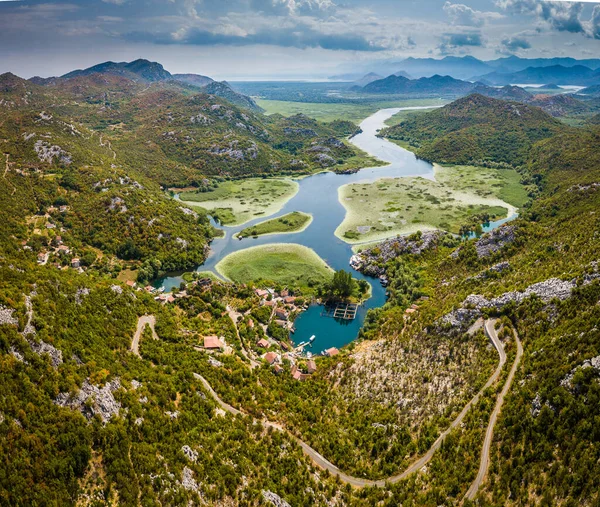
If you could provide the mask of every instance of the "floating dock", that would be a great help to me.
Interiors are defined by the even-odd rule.
[[[325,306],[321,314],[322,316],[345,320],[354,320],[356,316],[358,305],[353,303],[340,303],[338,304]]]

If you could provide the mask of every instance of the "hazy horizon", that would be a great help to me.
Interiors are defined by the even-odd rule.
[[[593,58],[600,53],[600,4],[593,2],[542,2],[538,0],[469,0],[464,3],[438,0],[417,1],[411,0],[349,0],[342,2],[327,0],[236,0],[224,3],[213,0],[173,0],[166,3],[153,0],[28,0],[14,1],[0,0],[0,72],[12,72],[26,78],[54,76],[107,61],[129,61],[141,58],[159,62],[172,73],[199,73],[221,80],[318,80],[357,69],[365,70],[382,62],[414,57],[472,56],[485,60],[514,55],[526,58],[553,57]]]

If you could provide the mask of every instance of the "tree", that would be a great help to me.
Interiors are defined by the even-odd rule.
[[[328,288],[328,294],[329,298],[340,300],[346,299],[351,296],[354,290],[355,283],[350,272],[343,270],[339,270],[334,274],[333,279]]]

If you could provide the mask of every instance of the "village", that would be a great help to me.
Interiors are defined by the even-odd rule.
[[[243,354],[250,362],[255,367],[265,363],[270,366],[274,374],[281,375],[287,370],[283,366],[288,364],[291,377],[299,381],[305,381],[317,371],[316,355],[304,350],[311,344],[315,337],[294,346],[289,335],[294,333],[294,320],[300,313],[308,308],[309,302],[304,298],[295,296],[287,289],[277,290],[270,288],[257,288],[253,290],[253,295],[258,302],[243,312],[238,311],[227,305],[227,312],[236,329],[236,334],[240,337],[239,329],[242,324],[252,331],[260,328],[259,337],[254,343],[244,344],[242,339]],[[180,288],[169,293],[151,286],[139,287],[132,281],[125,282],[129,287],[152,294],[154,299],[165,304],[174,303],[179,299],[190,297],[188,291],[199,289],[204,292],[210,290],[214,284],[219,285],[223,283],[206,278],[199,278]],[[199,342],[193,349],[210,353],[209,362],[215,366],[221,365],[217,358],[220,355],[231,355],[235,351],[222,335],[206,334],[199,337]],[[329,348],[322,353],[326,356],[333,357],[340,353],[337,348]],[[262,321],[256,318],[257,313],[261,315]]]

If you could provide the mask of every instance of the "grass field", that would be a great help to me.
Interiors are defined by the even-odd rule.
[[[217,264],[216,269],[219,274],[226,278],[239,283],[248,283],[253,281],[264,280],[270,281],[290,287],[295,287],[310,291],[311,287],[330,280],[333,275],[333,271],[313,250],[298,244],[274,244],[248,248],[228,255]]]
[[[264,109],[267,115],[278,113],[284,116],[291,116],[297,114],[303,114],[320,121],[329,122],[338,119],[352,121],[358,125],[364,119],[383,108],[437,105],[443,103],[437,99],[416,99],[380,100],[371,102],[347,103],[309,103],[256,99],[257,104]]]
[[[446,167],[436,166],[436,182],[420,178],[394,179],[382,179],[372,183],[358,183],[342,186],[339,191],[339,197],[346,210],[345,219],[336,231],[336,236],[350,243],[359,243],[384,239],[399,234],[411,233],[417,230],[441,229],[456,233],[469,217],[476,214],[487,213],[492,217],[501,218],[513,213],[518,205],[522,205],[526,197],[522,188],[518,183],[517,174],[492,169],[468,167]]]
[[[313,219],[312,215],[300,212],[291,212],[283,216],[262,222],[242,230],[235,237],[247,237],[252,236],[256,237],[271,234],[294,233],[300,232],[306,229]]]
[[[228,181],[220,183],[217,189],[209,192],[184,192],[179,195],[181,201],[187,204],[200,206],[208,211],[213,217],[224,225],[239,225],[264,215],[268,216],[279,211],[289,199],[293,197],[298,191],[299,186],[297,182],[286,179],[247,179],[245,180]]]
[[[441,166],[436,164],[434,167],[436,180],[458,191],[474,193],[481,197],[487,197],[498,198],[515,207],[520,208],[528,201],[527,189],[520,183],[521,177],[515,169],[497,169],[469,166]]]

